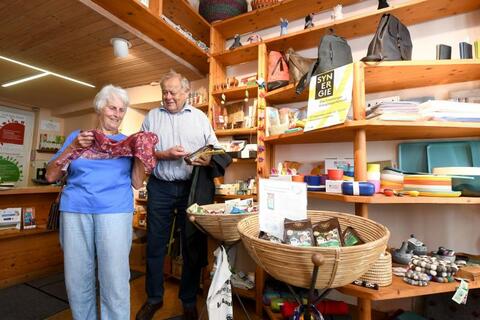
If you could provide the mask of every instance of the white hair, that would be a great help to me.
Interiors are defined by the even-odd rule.
[[[114,96],[121,100],[125,108],[129,108],[129,98],[127,92],[123,88],[109,84],[101,89],[97,94],[94,99],[94,108],[97,113],[101,111],[107,104],[109,99]]]
[[[163,84],[168,80],[172,78],[177,78],[179,79],[181,84],[181,88],[186,92],[189,92],[190,90],[190,83],[188,79],[181,74],[174,71],[175,70],[170,70],[169,72],[163,75],[160,81],[161,88],[163,89]]]

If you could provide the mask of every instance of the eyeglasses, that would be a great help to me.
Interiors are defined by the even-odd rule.
[[[167,96],[169,94],[174,97],[179,95],[183,92],[181,90],[179,91],[173,91],[167,90],[163,90],[162,92],[162,96]]]

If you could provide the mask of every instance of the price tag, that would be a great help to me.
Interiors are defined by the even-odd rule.
[[[462,279],[460,284],[451,300],[455,301],[458,304],[466,304],[468,295],[468,290],[469,290],[468,286],[468,282]]]

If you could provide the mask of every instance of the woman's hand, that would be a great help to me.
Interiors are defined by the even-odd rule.
[[[146,177],[144,164],[142,162],[139,158],[135,157],[134,158],[134,162],[131,175],[132,185],[135,189],[137,189],[141,188]]]
[[[73,148],[86,148],[90,147],[95,139],[92,131],[81,131],[71,144]]]

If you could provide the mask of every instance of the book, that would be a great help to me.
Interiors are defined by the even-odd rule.
[[[36,228],[35,209],[36,208],[29,207],[28,208],[24,208],[22,209],[23,221],[23,229],[31,229]]]
[[[212,145],[206,145],[193,152],[186,156],[185,156],[184,160],[189,164],[192,165],[194,161],[203,156],[206,155],[222,154],[226,152],[222,149],[218,148],[216,148]]]

